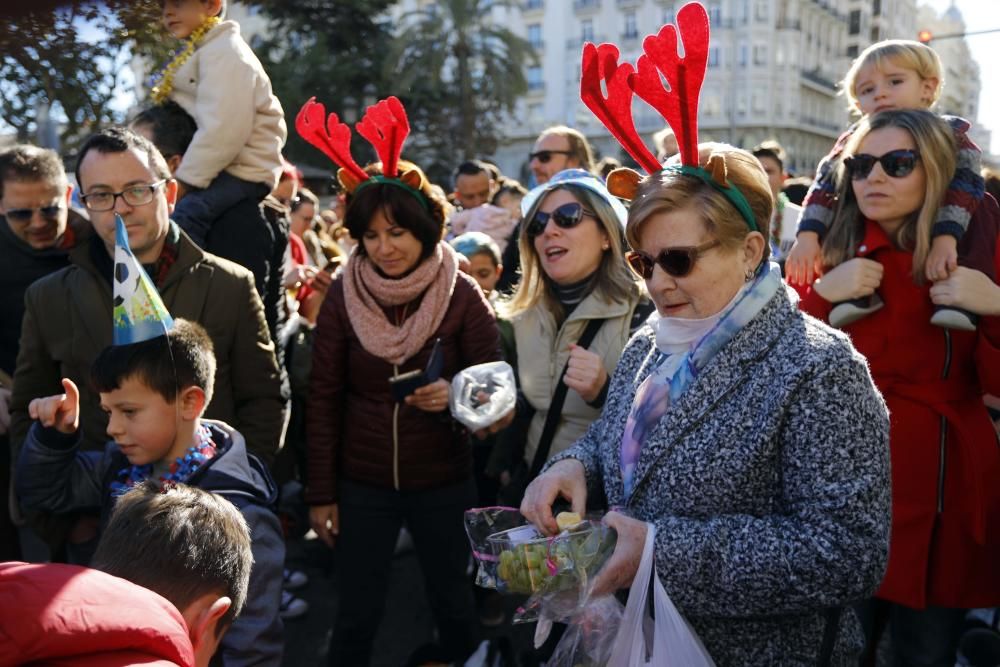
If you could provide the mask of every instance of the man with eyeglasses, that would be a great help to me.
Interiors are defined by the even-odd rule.
[[[75,213],[71,217],[69,204],[72,191],[59,156],[53,151],[29,145],[15,145],[0,153],[0,281],[0,561],[19,557],[16,548],[18,542],[8,510],[9,450],[6,436],[10,423],[11,379],[14,373],[24,308],[24,293],[33,282],[69,265],[68,252],[89,227],[85,219]]]
[[[81,388],[81,428],[84,448],[103,448],[107,420],[87,380],[90,365],[104,347],[111,344],[112,285],[116,214],[122,216],[133,254],[142,262],[173,316],[200,322],[212,339],[217,361],[214,395],[205,416],[227,422],[242,431],[250,450],[270,463],[283,440],[285,407],[274,349],[252,274],[242,267],[202,251],[170,219],[178,188],[162,156],[148,140],[125,128],[112,128],[89,137],[80,150],[75,174],[95,233],[70,252],[70,266],[32,285],[25,296],[26,306],[12,400],[11,442],[17,451],[31,423],[26,407],[33,398],[62,392],[61,378],[68,377]]]

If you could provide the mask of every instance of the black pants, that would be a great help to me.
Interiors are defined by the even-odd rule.
[[[474,648],[475,617],[471,585],[466,573],[469,561],[470,549],[463,522],[463,511],[475,505],[476,491],[470,478],[458,484],[425,491],[401,492],[341,480],[339,509],[340,533],[336,546],[338,589],[340,598],[329,654],[329,665],[356,667],[369,664],[373,641],[384,610],[390,566],[400,527],[405,523],[412,537],[424,578],[426,592],[438,631],[440,645],[453,660],[464,661]]]
[[[923,610],[919,610],[873,598],[860,603],[856,607],[866,638],[866,656],[876,649],[882,630],[887,627],[890,635],[894,667],[951,667],[955,665],[957,649],[967,610],[938,607],[929,607]],[[873,659],[869,664],[875,664]]]

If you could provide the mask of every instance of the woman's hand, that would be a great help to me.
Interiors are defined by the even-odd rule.
[[[980,271],[958,266],[947,279],[935,283],[930,290],[930,297],[933,303],[940,306],[957,307],[983,316],[1000,315],[1000,287]]]
[[[631,586],[639,567],[648,530],[647,524],[613,511],[605,516],[603,522],[617,531],[617,542],[614,552],[602,568],[595,579],[591,595],[596,598]]]
[[[855,258],[842,263],[825,274],[813,284],[813,288],[822,298],[831,303],[837,303],[859,298],[873,294],[880,284],[883,276],[884,268],[879,262],[863,258]]]
[[[505,429],[510,426],[514,419],[516,411],[516,409],[511,409],[511,410],[491,425],[475,431],[474,434],[479,440],[483,440],[490,435]]]
[[[305,319],[311,324],[315,324],[317,318],[323,302],[333,279],[329,272],[322,270],[317,272],[309,283],[313,291],[307,295],[305,299],[300,302],[298,310],[299,315]]]
[[[297,264],[291,264],[283,277],[283,284],[285,288],[290,289],[311,279],[317,274],[317,269],[313,266]]]
[[[573,344],[570,348],[570,353],[564,378],[564,383],[579,394],[587,403],[591,403],[597,398],[608,379],[608,374],[599,355],[577,345]]]
[[[442,378],[418,388],[403,400],[406,404],[427,412],[438,413],[449,409],[450,383]]]
[[[558,526],[552,512],[552,505],[558,496],[571,502],[572,511],[584,516],[586,508],[586,496],[587,492],[584,467],[580,461],[573,459],[566,459],[558,462],[531,482],[527,488],[519,510],[542,534],[553,535],[559,532]]]
[[[321,505],[311,506],[309,511],[310,521],[310,525],[317,535],[328,547],[333,548],[336,540],[339,536],[339,508],[338,504],[330,504],[328,505]]]

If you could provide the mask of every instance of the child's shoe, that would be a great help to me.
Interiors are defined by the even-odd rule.
[[[283,581],[282,586],[284,590],[296,590],[305,586],[308,582],[308,577],[304,572],[285,568],[283,571]]]
[[[281,602],[279,610],[279,614],[282,619],[286,620],[298,618],[307,613],[308,609],[308,604],[306,601],[296,597],[287,590],[282,590],[281,596]]]
[[[837,303],[833,305],[828,317],[829,324],[836,328],[842,328],[884,307],[884,303],[879,295],[876,293],[869,296]]]
[[[971,331],[975,331],[977,327],[978,315],[959,308],[940,306],[942,307],[936,307],[935,312],[930,320],[932,324],[944,328]]]

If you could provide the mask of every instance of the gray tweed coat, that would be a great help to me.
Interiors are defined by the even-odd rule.
[[[659,353],[648,324],[631,339],[615,371],[603,414],[579,441],[548,463],[571,457],[583,462],[591,496],[603,489],[610,506],[624,506],[624,513],[656,525],[656,571],[676,606],[689,621],[718,665],[816,665],[825,625],[823,610],[871,596],[882,578],[887,561],[891,515],[887,409],[870,376],[866,362],[845,335],[798,311],[792,294],[782,289],[710,362],[650,434],[639,459],[632,496],[625,504],[619,454],[620,442],[635,393]],[[862,636],[856,615],[848,608],[841,616],[832,664],[849,664],[861,648]]]

